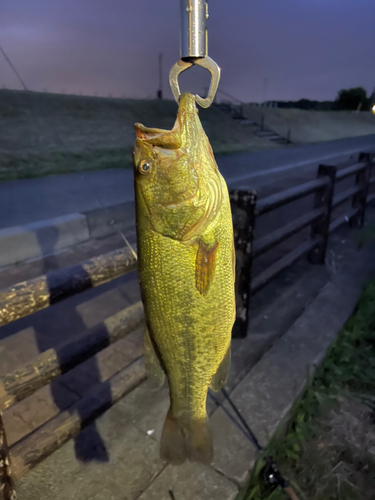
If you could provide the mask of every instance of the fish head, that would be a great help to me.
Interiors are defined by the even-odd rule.
[[[136,139],[133,155],[137,210],[143,210],[142,215],[147,217],[154,230],[164,235],[177,239],[187,239],[205,215],[210,205],[208,198],[207,177],[212,174],[218,176],[217,166],[213,156],[211,147],[200,122],[194,96],[188,93],[181,95],[176,122],[172,130],[165,130],[154,128],[148,128],[139,123],[135,123]]]

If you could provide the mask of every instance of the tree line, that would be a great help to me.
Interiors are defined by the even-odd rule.
[[[306,99],[301,99],[297,101],[277,101],[278,107],[281,108],[295,108],[309,110],[329,111],[332,110],[352,110],[369,111],[375,103],[375,89],[371,95],[367,96],[366,90],[362,87],[354,87],[356,88],[344,89],[339,91],[335,100],[333,101],[318,101]]]

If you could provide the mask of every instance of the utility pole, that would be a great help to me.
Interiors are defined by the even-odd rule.
[[[263,83],[263,103],[265,104],[267,97],[268,78],[266,77],[265,76]]]
[[[163,57],[162,53],[159,53],[159,87],[157,93],[157,98],[159,99],[163,99],[163,95],[162,80],[162,57]]]

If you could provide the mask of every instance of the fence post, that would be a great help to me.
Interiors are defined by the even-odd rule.
[[[253,257],[253,239],[255,223],[255,214],[257,195],[255,191],[235,190],[230,190],[230,198],[234,229],[234,239],[236,258],[236,280],[235,284],[236,298],[236,319],[232,333],[233,338],[243,338],[247,336],[248,323],[249,319],[249,309],[251,289],[251,272]]]
[[[318,168],[317,178],[328,177],[329,183],[324,186],[320,189],[316,191],[314,202],[314,208],[324,208],[324,215],[312,223],[311,230],[311,236],[312,238],[320,236],[321,240],[314,249],[310,252],[309,257],[310,262],[314,264],[323,263],[325,262],[325,258],[329,234],[329,228],[331,216],[332,204],[337,166],[320,165]]]
[[[263,131],[264,131],[265,123],[265,117],[263,112],[261,116],[260,130]]]
[[[2,414],[0,411],[0,500],[15,500],[17,499],[11,474],[9,454],[9,450],[7,444],[4,425],[3,424]]]
[[[370,182],[372,161],[372,155],[369,153],[361,153],[359,157],[359,161],[367,164],[366,168],[358,172],[356,175],[355,185],[362,189],[352,197],[352,208],[358,208],[359,210],[357,214],[351,218],[350,225],[352,226],[363,227],[366,206],[367,198],[370,186]]]

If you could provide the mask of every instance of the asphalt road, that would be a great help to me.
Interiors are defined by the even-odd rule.
[[[94,171],[81,174],[68,174],[4,182],[0,183],[0,228],[11,227],[73,213],[122,203],[133,199],[133,175],[130,169],[114,169],[112,170]],[[297,146],[251,153],[239,153],[217,157],[218,165],[230,187],[261,190],[268,185],[278,183],[282,184],[287,179],[303,177],[310,172],[314,172],[319,163],[334,164],[347,159],[353,154],[363,151],[375,150],[375,134],[363,137],[353,138],[305,146]]]

